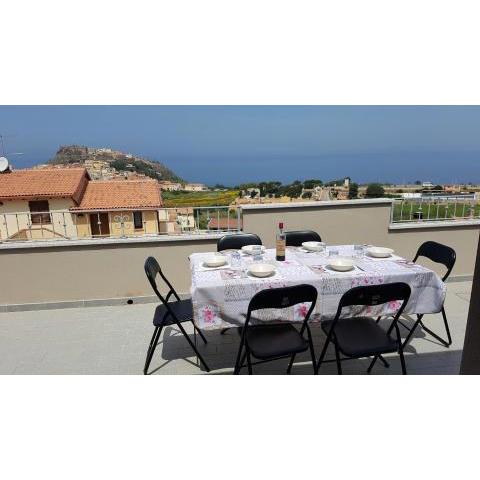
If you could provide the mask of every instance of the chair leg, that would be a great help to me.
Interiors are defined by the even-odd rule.
[[[444,308],[443,309],[443,306],[441,311],[448,340],[446,341],[431,330],[428,328],[422,323],[422,328],[428,333],[440,342],[447,348],[451,345],[452,341],[450,332],[446,315]]]
[[[237,355],[237,356],[234,369],[234,375],[238,375],[240,371],[240,369],[242,365],[244,360],[242,359],[242,351],[244,347],[244,341],[243,337],[242,337]]]
[[[286,373],[289,374],[291,373],[291,371],[296,355],[297,354],[292,354]],[[314,367],[314,372],[315,370],[315,365]]]
[[[314,349],[312,336],[309,328],[308,327],[307,332],[308,338],[310,351],[312,363],[312,365],[314,376],[317,372],[316,371],[316,362],[315,353]]]
[[[342,368],[340,358],[339,351],[336,340],[334,340],[335,353],[337,368],[337,373],[340,375],[342,375]]]
[[[390,366],[389,364],[382,355],[379,355],[379,359],[383,364],[385,368],[389,368]]]
[[[448,323],[445,310],[443,306],[442,307],[442,311],[441,311],[443,318],[446,331],[448,340],[448,345],[451,345],[452,343],[452,339]]]
[[[368,375],[369,374],[373,368],[375,364],[378,357],[377,355],[375,356],[374,357],[367,370]]]
[[[376,319],[376,323],[380,323],[378,322],[380,321],[382,317],[380,316]]]
[[[402,374],[405,375],[407,374],[405,361],[403,351],[403,347],[400,347],[399,350],[400,360],[401,362]]]
[[[147,375],[149,367],[159,339],[161,333],[163,328],[163,326],[161,327],[156,327],[153,334],[148,348],[147,353],[146,359],[143,372],[145,376],[146,375]]]
[[[203,333],[195,324],[192,319],[192,323],[195,331],[198,332],[204,343],[206,344],[208,343]]]
[[[199,352],[194,344],[191,340],[181,324],[179,322],[175,324],[179,327],[179,328],[184,336],[199,359],[200,361],[204,366],[207,372],[211,371],[210,370],[210,369],[205,361]]]
[[[246,350],[247,362],[249,376],[253,374],[251,358],[250,350],[249,349],[247,345]]]
[[[414,325],[411,329],[404,341],[402,345],[402,348],[405,348],[413,334],[416,329],[421,322],[423,315],[417,315],[417,320]]]
[[[229,328],[223,328],[222,330],[221,328],[220,334],[223,335],[229,330],[231,329]]]
[[[316,374],[318,374],[321,364],[322,363],[326,353],[328,347],[331,340],[330,341],[330,337],[327,337],[327,339],[323,348],[316,366]]]

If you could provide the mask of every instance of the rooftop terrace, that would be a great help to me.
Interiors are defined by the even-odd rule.
[[[142,374],[146,351],[152,332],[152,316],[156,303],[148,304],[0,313],[0,374]],[[446,307],[454,343],[447,349],[419,328],[405,351],[408,374],[458,374],[460,366],[471,287],[471,282],[450,282],[448,286]],[[149,368],[153,374],[196,374],[207,373],[197,365],[196,359],[186,341],[174,327],[166,327]],[[228,374],[232,373],[239,342],[239,335],[232,329],[222,336],[218,331],[205,333],[209,343],[204,346],[201,341],[196,344],[211,368],[210,374]],[[254,366],[254,374],[285,374],[287,359]],[[369,360],[353,360],[342,363],[344,374],[365,374]],[[400,374],[400,367],[397,354],[389,359],[391,367],[387,369],[378,363],[371,374]],[[299,356],[291,374],[311,374],[311,367],[307,356]],[[435,331],[442,332],[442,322],[440,314],[426,316],[425,323]],[[324,338],[319,327],[313,327],[315,349],[318,357]],[[336,374],[335,363],[327,363],[320,370],[320,374]],[[188,333],[193,337],[192,328],[186,325]],[[332,358],[331,351],[327,358]]]

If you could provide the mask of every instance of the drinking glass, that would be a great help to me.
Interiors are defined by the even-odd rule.
[[[256,252],[255,253],[253,256],[253,262],[256,263],[261,263],[263,261],[263,257],[261,249],[260,251]]]
[[[231,259],[231,267],[233,268],[237,268],[241,267],[241,256],[239,252],[237,251],[233,251],[235,252],[232,252],[230,257]]]
[[[364,245],[354,245],[354,256],[358,258],[363,258],[364,254]]]
[[[330,257],[334,257],[339,255],[339,251],[338,248],[331,247],[328,251],[328,256]]]

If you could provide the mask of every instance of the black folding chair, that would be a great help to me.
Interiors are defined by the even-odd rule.
[[[436,263],[442,264],[447,268],[446,272],[442,278],[442,281],[445,282],[454,267],[456,260],[456,254],[455,250],[448,246],[432,241],[427,241],[420,246],[412,262],[416,262],[419,257],[425,257]],[[417,319],[412,328],[410,328],[402,322],[399,323],[409,331],[409,332],[403,344],[404,348],[407,345],[414,332],[419,325],[428,333],[448,348],[451,344],[452,340],[444,306],[442,305],[441,311],[447,336],[447,340],[445,340],[424,325],[422,321],[424,314],[418,314]]]
[[[383,358],[382,354],[398,352],[400,356],[402,373],[406,375],[406,370],[401,339],[398,324],[398,320],[408,302],[411,290],[408,284],[399,282],[388,284],[356,287],[346,292],[341,298],[334,320],[321,322],[321,326],[327,337],[316,368],[317,374],[331,341],[334,345],[338,375],[342,373],[340,353],[349,358],[354,359],[374,356],[368,370],[369,374],[378,358]],[[384,304],[388,302],[402,300],[402,303],[395,315],[392,323],[386,332],[373,318],[352,316],[347,318],[340,318],[343,308],[355,306],[371,306]],[[396,338],[391,337],[391,330],[395,330]]]
[[[249,304],[245,325],[242,329],[242,334],[235,366],[234,374],[238,374],[243,366],[246,358],[249,374],[253,373],[251,366],[283,358],[291,358],[293,364],[294,355],[310,349],[310,353],[314,372],[315,374],[315,356],[311,332],[308,323],[311,313],[314,309],[317,297],[317,288],[305,284],[295,286],[262,290],[253,297]],[[252,312],[265,309],[284,309],[300,303],[311,303],[299,332],[291,323],[275,323],[250,325]],[[252,363],[252,357],[257,358],[257,362]],[[306,329],[308,339],[303,338]],[[291,364],[287,372],[290,373]]]
[[[147,277],[154,291],[160,300],[162,304],[156,308],[153,320],[153,324],[155,328],[148,349],[144,369],[144,374],[146,375],[161,334],[163,327],[170,325],[176,325],[184,336],[207,371],[211,371],[196,347],[196,332],[197,330],[204,343],[208,343],[200,329],[196,327],[193,321],[193,310],[192,303],[190,299],[181,300],[177,293],[163,273],[156,259],[152,257],[148,257],[145,262],[144,267]],[[195,342],[194,344],[181,324],[185,322],[192,322],[194,328]],[[167,286],[169,290],[165,297],[161,294],[157,286],[156,279],[158,274]],[[169,301],[172,296],[176,299],[173,301]]]
[[[302,242],[313,241],[321,242],[321,237],[317,232],[309,230],[304,230],[302,231],[289,231],[285,232],[286,238],[286,245],[289,246],[298,246],[296,247],[302,246]]]
[[[233,249],[240,249],[244,246],[249,245],[262,245],[262,242],[259,236],[255,234],[245,233],[241,234],[234,234],[226,235],[220,238],[217,243],[217,251],[219,252],[224,250]]]

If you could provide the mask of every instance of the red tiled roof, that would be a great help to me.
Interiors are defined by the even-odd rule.
[[[242,229],[241,219],[239,226],[236,216],[232,216],[230,217],[224,217],[218,218],[214,217],[209,221],[208,226],[209,229],[230,230]]]
[[[109,210],[156,209],[162,207],[163,204],[158,183],[156,180],[127,180],[123,181],[91,181],[87,184],[87,188],[79,206],[70,209],[74,211],[87,211]]]
[[[85,168],[53,168],[49,169],[37,169],[15,170],[9,173],[0,173],[0,200],[5,200],[9,199],[14,200],[18,199],[29,200],[39,198],[55,198],[62,197],[73,198],[76,203],[80,201],[86,182],[90,179]]]

